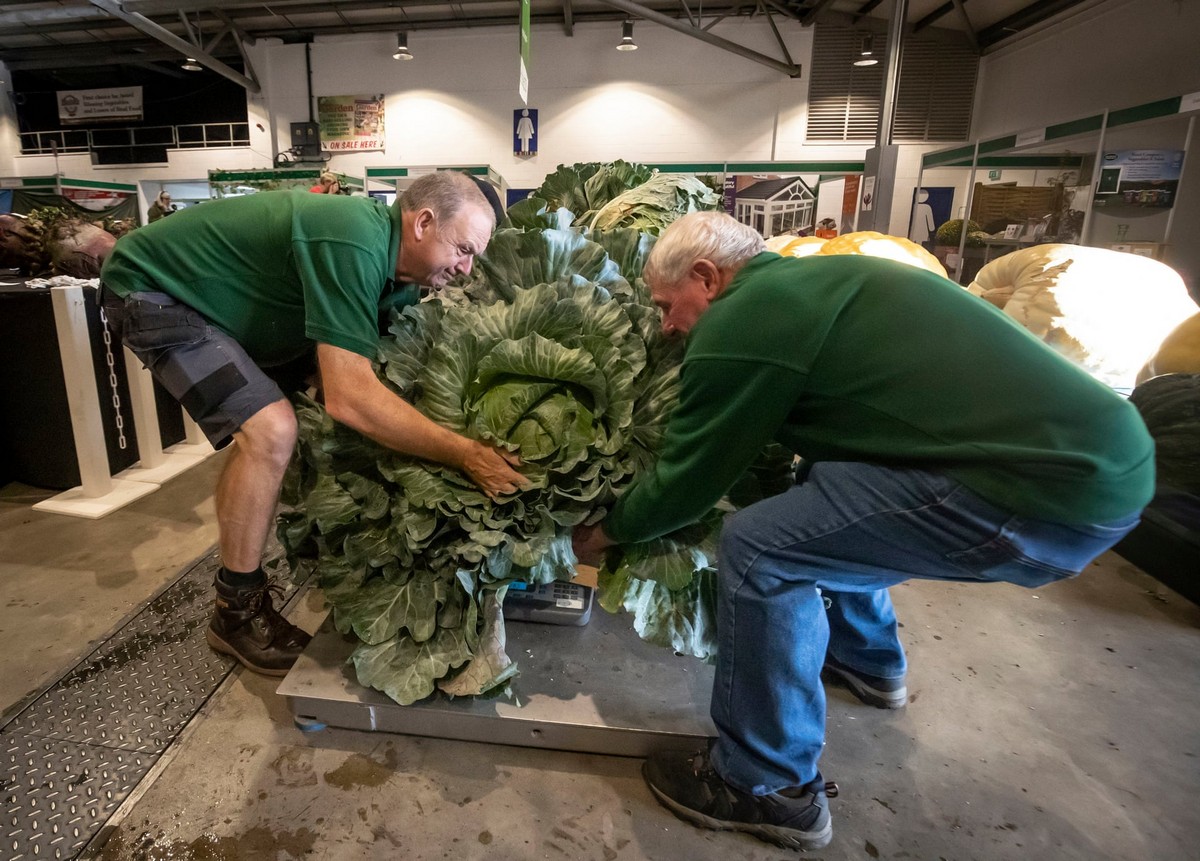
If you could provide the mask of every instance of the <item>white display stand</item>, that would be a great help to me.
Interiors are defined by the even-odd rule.
[[[162,448],[152,377],[150,373],[128,348],[124,348],[125,360],[131,402],[130,406],[137,434],[139,462],[117,474],[118,479],[146,482],[159,485],[203,461],[215,452],[186,412],[187,433],[200,433],[200,444],[189,440],[166,450]]]
[[[115,476],[111,475],[94,373],[83,289],[79,286],[51,287],[51,298],[69,408],[72,431],[82,484],[35,504],[33,509],[91,519],[98,519],[156,490],[161,483],[203,460],[213,451],[193,423],[188,429],[188,441],[164,453],[161,446],[151,377],[135,358],[126,356],[133,417],[139,441],[140,463]]]

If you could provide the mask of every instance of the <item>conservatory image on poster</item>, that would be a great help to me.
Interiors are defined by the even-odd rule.
[[[764,179],[760,178],[745,187],[737,189],[733,216],[740,222],[753,228],[766,238],[790,232],[812,231],[815,206],[815,195],[810,187],[799,177],[771,177]]]

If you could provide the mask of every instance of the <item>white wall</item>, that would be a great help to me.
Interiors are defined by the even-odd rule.
[[[492,164],[512,187],[536,186],[561,163],[623,159],[642,162],[752,160],[862,157],[863,148],[804,148],[802,142],[806,80],[790,80],[780,72],[661,27],[640,23],[635,32],[638,52],[616,52],[619,24],[579,24],[568,39],[559,27],[534,27],[528,105],[539,110],[538,155],[524,158],[512,155],[512,111],[523,107],[517,93],[516,28],[410,32],[409,45],[416,59],[405,62],[391,60],[394,45],[387,35],[323,39],[311,46],[315,96],[383,92],[386,96],[387,151],[383,153],[335,155],[331,167],[347,173],[360,172],[363,165]],[[295,96],[303,81],[303,45],[271,48],[271,71],[291,63],[292,93],[271,97],[271,109],[292,119],[307,119],[307,107]],[[711,31],[777,57],[775,40],[764,21],[729,20]],[[793,58],[806,65],[811,49],[811,31],[786,25],[782,28]]]
[[[977,93],[974,134],[986,138],[1096,114],[1106,109],[1132,106],[1200,89],[1200,4],[1193,0],[1112,0],[1086,9],[1054,27],[982,58]]]

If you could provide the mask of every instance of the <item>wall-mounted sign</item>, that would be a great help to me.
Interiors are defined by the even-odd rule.
[[[141,86],[130,87],[61,91],[56,92],[60,122],[66,125],[86,123],[97,121],[139,121],[143,119],[143,91]]]
[[[1045,129],[1041,128],[1020,133],[1015,136],[1015,145],[1019,147],[1024,146],[1041,143],[1045,141]]]
[[[876,177],[872,176],[864,176],[862,182],[861,212],[872,212],[874,201],[874,193]]]
[[[1123,204],[1136,206],[1166,208],[1173,205],[1183,164],[1184,150],[1154,150],[1146,149],[1104,153],[1100,166],[1095,198],[1096,204],[1106,206]]]
[[[318,98],[318,114],[322,150],[333,152],[385,150],[385,128],[384,95],[373,95],[343,96],[323,96]]]
[[[531,156],[536,155],[538,146],[538,109],[523,108],[514,110],[513,115],[513,151],[515,156]]]

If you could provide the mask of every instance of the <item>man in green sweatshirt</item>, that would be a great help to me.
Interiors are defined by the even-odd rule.
[[[216,579],[216,608],[206,636],[211,647],[268,676],[286,674],[310,638],[275,611],[261,562],[285,471],[297,441],[297,420],[274,371],[315,356],[327,411],[335,419],[394,450],[459,468],[491,497],[523,486],[514,456],[436,425],[384,386],[372,369],[385,310],[417,300],[417,283],[435,287],[471,270],[473,258],[487,246],[495,222],[492,208],[468,176],[447,170],[418,179],[389,207],[370,199],[280,191],[205,203],[128,234],[118,242],[102,269],[104,309],[113,330],[189,413],[218,450],[236,440],[216,487],[221,566]]]
[[[860,256],[785,258],[765,251],[761,236],[723,213],[695,213],[678,220],[660,237],[644,269],[667,334],[688,336],[679,393],[655,467],[635,481],[601,525],[576,529],[576,554],[593,562],[607,545],[652,539],[696,520],[725,494],[769,441],[777,441],[804,458],[805,480],[726,519],[719,548],[718,654],[711,711],[719,736],[698,754],[664,753],[649,758],[642,772],[655,796],[678,816],[704,827],[738,829],[790,848],[819,849],[832,839],[827,786],[816,765],[824,742],[825,697],[820,678],[824,668],[870,705],[895,709],[907,703],[905,658],[887,588],[909,578],[1014,583],[1031,588],[1073,576],[1132,529],[1154,490],[1153,444],[1135,409],[990,305],[943,278],[906,264]]]

